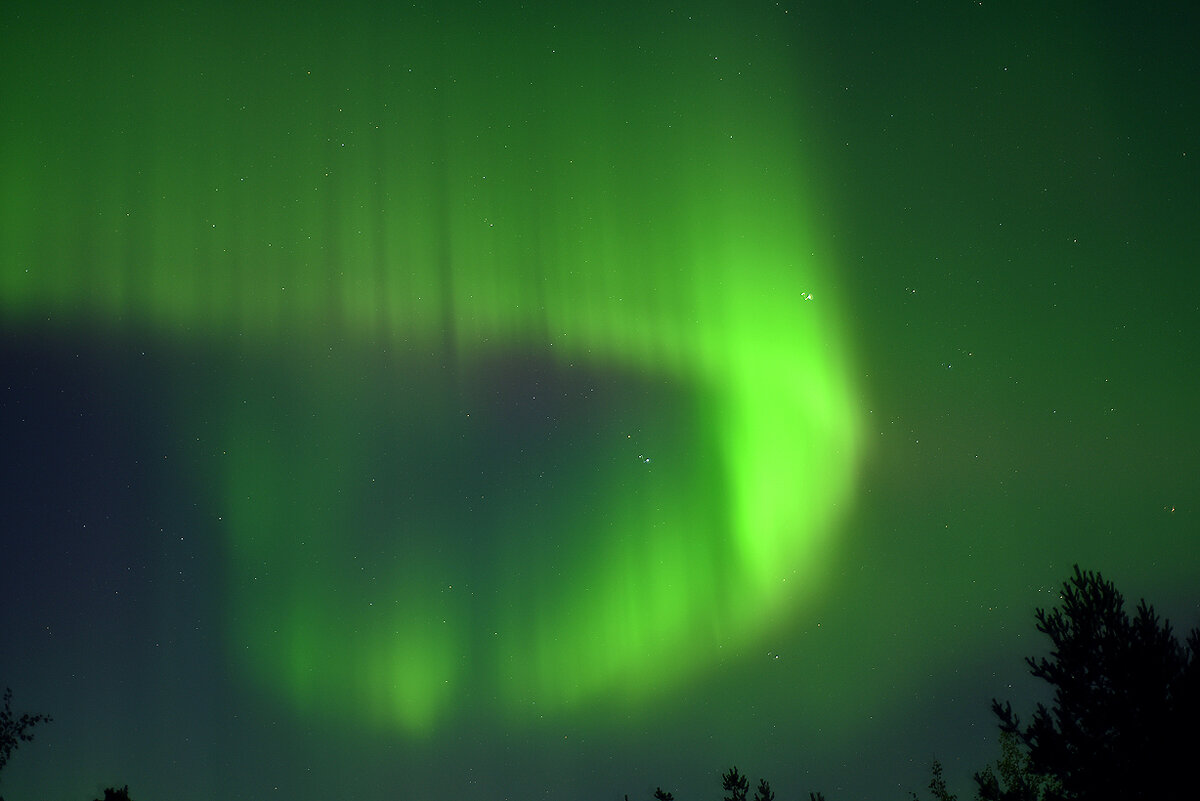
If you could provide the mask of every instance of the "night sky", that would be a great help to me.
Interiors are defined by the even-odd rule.
[[[6,4],[0,18],[0,677],[19,710],[52,714],[0,776],[5,798],[80,801],[127,783],[134,799],[645,799],[660,785],[682,800],[720,797],[720,771],[734,764],[789,800],[819,789],[832,801],[896,800],[925,789],[934,757],[956,791],[999,752],[990,698],[1012,699],[1021,712],[1042,696],[1022,658],[1045,651],[1032,619],[1078,562],[1187,628],[1199,623],[1200,293],[1200,11],[1100,2],[616,2],[532,2]]]

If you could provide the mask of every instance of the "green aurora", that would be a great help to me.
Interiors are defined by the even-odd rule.
[[[292,14],[276,27],[263,11],[234,34],[196,15],[184,36],[178,18],[144,8],[126,19],[76,19],[77,31],[134,30],[137,48],[89,48],[68,35],[38,82],[6,72],[9,97],[35,87],[58,95],[34,120],[3,122],[0,311],[10,326],[72,327],[201,344],[231,362],[221,386],[174,399],[176,423],[213,418],[222,436],[220,470],[209,478],[226,536],[229,636],[238,671],[303,710],[424,736],[470,703],[517,723],[580,706],[634,705],[704,667],[723,646],[751,643],[822,586],[836,523],[854,492],[862,421],[835,291],[828,287],[831,252],[813,223],[820,188],[794,144],[802,138],[794,58],[783,39],[730,35],[716,15],[697,22],[664,18],[674,44],[649,52],[624,43],[616,18],[549,25],[536,8],[455,15],[454,9],[325,23]],[[541,490],[545,464],[554,464],[555,487]],[[239,55],[213,61],[222,45]]]
[[[1033,620],[1077,563],[1114,581],[1131,603],[1143,597],[1183,632],[1199,621],[1200,231],[1200,4],[735,0],[582,4],[536,0],[46,3],[12,0],[0,9],[0,678],[18,708],[55,717],[0,774],[4,798],[85,799],[126,783],[137,800],[616,798],[717,798],[721,771],[734,763],[784,796],[874,801],[924,794],[934,757],[959,799],[974,795],[971,775],[998,756],[992,697],[1026,715],[1044,695],[1023,660],[1046,652]]]

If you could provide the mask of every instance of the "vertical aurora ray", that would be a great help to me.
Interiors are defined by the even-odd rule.
[[[837,513],[850,501],[858,446],[858,412],[833,292],[827,289],[795,142],[797,109],[785,39],[765,21],[712,10],[687,19],[664,10],[614,11],[592,22],[556,21],[553,6],[465,13],[448,8],[347,14],[339,23],[250,11],[237,22],[163,11],[127,20],[148,48],[105,47],[90,35],[112,21],[82,19],[58,41],[63,65],[34,77],[21,59],[46,42],[23,38],[4,59],[5,91],[24,111],[3,121],[0,310],[7,325],[36,327],[71,321],[201,341],[250,363],[179,415],[214,414],[224,433],[217,499],[227,536],[231,652],[248,675],[307,712],[349,712],[360,721],[422,734],[472,702],[513,716],[611,698],[641,699],[706,666],[717,644],[750,642],[820,583]]]

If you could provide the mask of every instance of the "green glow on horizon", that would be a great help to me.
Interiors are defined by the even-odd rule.
[[[419,45],[427,32],[359,33],[375,46],[334,48],[324,61],[295,55],[310,45],[300,33],[282,42],[279,72],[250,79],[206,72],[200,50],[163,53],[134,82],[119,82],[119,64],[82,79],[99,98],[126,91],[117,112],[94,99],[100,124],[94,134],[47,111],[38,123],[81,148],[72,160],[47,159],[61,145],[5,123],[0,168],[7,175],[2,202],[0,310],[6,323],[34,328],[73,320],[235,347],[283,373],[276,397],[248,379],[214,390],[225,418],[221,508],[228,535],[231,642],[248,674],[307,712],[351,711],[356,719],[421,735],[462,710],[468,696],[517,720],[590,702],[642,698],[708,666],[718,648],[752,642],[822,583],[822,565],[838,515],[851,501],[859,443],[859,411],[836,303],[803,187],[804,169],[792,151],[794,103],[714,78],[678,81],[646,63],[601,70],[586,59],[549,62],[540,43],[507,55],[501,42],[477,40],[463,27]],[[494,561],[471,576],[488,594],[469,597],[460,567],[473,555],[420,499],[403,502],[404,519],[368,519],[360,505],[377,446],[360,429],[375,423],[392,432],[391,447],[427,458],[410,437],[467,436],[462,395],[476,373],[515,352],[565,373],[639,375],[689,399],[686,411],[632,405],[600,426],[607,440],[645,424],[640,440],[686,451],[689,459],[656,452],[635,489],[624,466],[576,476],[549,511],[512,502],[495,515]],[[355,364],[319,362],[329,342],[341,353],[381,348],[395,354],[379,383],[356,383]],[[568,544],[563,552],[531,546],[522,528],[574,518],[577,529],[538,534]],[[786,74],[789,61],[758,39],[747,43],[762,74]],[[430,378],[417,368],[416,353],[455,365],[446,378]],[[437,74],[444,48],[461,55],[450,74]],[[676,56],[691,59],[696,43],[683,42]],[[497,75],[495,63],[514,63],[513,75]],[[416,78],[390,63],[416,63]]]

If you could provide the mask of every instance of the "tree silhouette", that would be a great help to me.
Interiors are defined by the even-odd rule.
[[[724,801],[746,801],[749,785],[748,779],[739,772],[736,765],[722,776],[723,788],[728,794],[724,797]]]
[[[957,801],[957,797],[948,791],[943,775],[943,769],[941,763],[936,759],[932,761],[931,774],[931,780],[928,786],[935,801]],[[919,796],[914,792],[910,793],[912,801],[919,801]]]
[[[104,791],[104,799],[94,799],[94,801],[131,801],[128,791],[128,784],[119,790],[112,788],[106,788]]]
[[[661,788],[656,788],[654,795],[655,801],[674,801],[674,797],[672,793],[668,792],[664,792]]]
[[[1130,620],[1121,593],[1098,573],[1083,572],[1076,564],[1073,575],[1063,586],[1061,606],[1050,611],[1036,609],[1037,629],[1051,638],[1050,658],[1026,659],[1033,675],[1048,682],[1055,690],[1051,708],[1039,703],[1028,726],[1022,727],[1010,704],[992,700],[1002,731],[1014,733],[1028,752],[1028,763],[1011,769],[1003,787],[988,771],[975,776],[982,801],[1093,801],[1151,799],[1162,801],[1195,797],[1196,787],[1190,769],[1200,746],[1197,716],[1200,711],[1200,630],[1193,630],[1184,646],[1177,641],[1168,622],[1162,621],[1143,600]],[[1039,784],[1030,780],[1045,777]]]
[[[23,742],[30,742],[33,738],[32,729],[39,724],[51,722],[52,718],[45,714],[32,715],[24,713],[18,718],[14,717],[11,707],[12,692],[10,688],[6,688],[0,710],[0,771],[4,768],[15,749]]]
[[[1000,731],[1001,756],[996,763],[995,771],[990,765],[974,777],[979,787],[978,794],[980,799],[993,799],[997,801],[1044,801],[1050,794],[1061,790],[1056,780],[1049,776],[1035,773],[1030,766],[1030,758],[1018,735],[1011,731]]]
[[[755,801],[774,801],[775,795],[771,790],[769,783],[764,779],[760,779],[760,781],[756,791]]]

